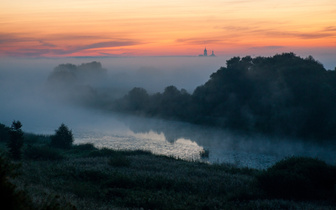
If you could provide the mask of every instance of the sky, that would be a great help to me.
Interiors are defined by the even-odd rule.
[[[59,0],[55,1],[47,0],[0,0],[0,57],[67,57],[90,56],[196,56],[202,53],[205,46],[209,51],[214,50],[217,56],[232,54],[259,55],[265,55],[290,51],[299,54],[327,57],[335,60],[336,50],[336,0],[203,0],[168,0],[164,1],[150,0],[118,0]]]

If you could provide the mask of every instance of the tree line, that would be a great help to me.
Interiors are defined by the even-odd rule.
[[[5,126],[5,125],[0,123],[0,142],[5,142],[8,149],[8,153],[11,158],[15,160],[21,159],[22,155],[22,149],[24,145],[25,133],[21,130],[22,124],[20,121],[15,121],[15,119],[10,127]],[[50,140],[49,144],[51,147],[63,149],[67,149],[71,148],[74,140],[72,132],[66,125],[62,123],[59,128],[55,130],[55,134],[50,136]]]
[[[334,139],[336,135],[336,72],[325,69],[322,64],[312,57],[302,58],[292,53],[284,53],[269,57],[234,57],[226,61],[226,67],[222,67],[216,72],[212,74],[206,83],[197,87],[191,95],[184,89],[179,90],[174,86],[167,86],[163,93],[148,94],[146,90],[140,87],[135,87],[123,97],[110,103],[111,110],[152,117],[158,117],[220,127],[245,132],[256,132],[274,135],[280,135],[312,139]]]

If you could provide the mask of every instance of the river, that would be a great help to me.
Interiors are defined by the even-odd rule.
[[[248,167],[262,169],[269,167],[277,161],[286,157],[295,156],[305,156],[318,158],[332,164],[336,163],[335,154],[336,148],[334,144],[320,143],[284,138],[271,138],[259,135],[245,135],[219,129],[195,125],[187,123],[137,117],[83,108],[69,104],[65,105],[52,96],[45,96],[43,90],[47,77],[52,70],[57,64],[69,62],[76,63],[89,62],[85,60],[69,60],[65,61],[56,59],[20,61],[7,60],[0,63],[0,122],[9,126],[13,120],[20,120],[23,125],[22,129],[27,132],[42,134],[52,134],[63,122],[74,132],[75,144],[92,143],[98,147],[105,147],[123,150],[134,150],[138,149],[151,151],[155,154],[165,155],[192,161],[203,161],[211,163],[227,163],[242,167]],[[150,64],[155,67],[142,68],[135,70],[137,66],[149,65],[149,58],[109,59],[103,60],[103,67],[105,62],[108,69],[118,69],[119,73],[114,72],[111,77],[120,76],[115,80],[111,80],[116,85],[121,85],[120,79],[133,81],[124,87],[129,89],[134,84],[141,85],[141,82],[160,91],[169,84],[175,85],[180,88],[185,88],[189,91],[206,81],[211,73],[217,69],[221,63],[225,63],[223,58],[215,58],[211,61],[192,57],[190,58],[176,58],[172,62],[172,58],[161,58]],[[134,62],[132,71],[121,68],[131,61]],[[201,158],[199,153],[203,150],[209,151],[209,158]],[[154,84],[147,81],[156,81],[160,78],[166,78]],[[169,63],[173,63],[172,71],[169,71]],[[122,71],[130,73],[120,77]],[[190,68],[184,63],[192,63]],[[201,69],[211,69],[206,72]],[[165,69],[160,68],[164,63]]]

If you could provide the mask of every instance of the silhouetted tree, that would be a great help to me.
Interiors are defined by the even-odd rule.
[[[73,135],[71,130],[69,130],[67,126],[62,123],[60,127],[56,130],[55,129],[55,133],[52,137],[51,135],[51,146],[61,148],[66,149],[71,147],[73,142]]]
[[[9,129],[10,131],[9,127],[5,126],[5,125],[0,123],[0,142],[7,142],[9,139]]]
[[[9,135],[10,137],[8,142],[7,145],[9,149],[10,155],[11,153],[12,158],[17,160],[21,158],[21,149],[23,145],[23,133],[21,129],[22,125],[20,121],[13,121],[9,131]]]
[[[274,135],[283,135],[303,138],[332,140],[336,138],[336,72],[326,70],[321,63],[317,61],[311,56],[304,58],[297,56],[293,53],[285,53],[267,57],[233,57],[226,62],[227,66],[221,68],[210,76],[209,80],[204,84],[196,88],[192,95],[180,90],[173,86],[166,87],[163,93],[157,93],[149,96],[146,91],[140,88],[132,90],[124,99],[118,110],[144,114],[148,116],[157,116],[177,120],[183,120],[200,124],[213,125],[229,129],[250,132],[259,132]]]

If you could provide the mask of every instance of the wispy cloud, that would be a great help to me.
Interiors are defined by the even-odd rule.
[[[329,32],[336,32],[336,26],[329,26],[330,27],[326,27],[324,30],[324,31]]]
[[[16,43],[25,42],[34,41],[37,40],[27,34],[21,33],[1,33],[0,31],[0,44],[5,44]]]
[[[102,37],[96,36],[67,35],[58,35],[60,36],[52,35],[43,37],[33,38],[27,34],[4,33],[0,33],[0,54],[3,54],[11,56],[28,56],[32,57],[48,55],[65,55],[75,53],[82,51],[91,49],[108,48],[120,47],[131,46],[140,44],[142,43],[136,40],[126,39],[107,39],[107,41],[99,42],[94,42],[97,38],[102,39]],[[88,44],[82,44],[70,46],[59,45],[55,44],[60,40],[82,40],[83,43],[90,43]]]
[[[51,43],[43,41],[44,40],[39,40],[39,42],[42,46],[47,47],[57,47],[57,46]]]
[[[91,44],[78,47],[77,48],[76,50],[92,49],[96,48],[113,47],[127,46],[131,46],[140,44],[141,43],[133,40],[118,40],[116,41],[100,42]]]
[[[285,48],[284,46],[259,46],[257,47],[251,47],[248,49],[257,50],[263,49],[270,50],[275,50]]]
[[[218,39],[210,39],[194,38],[189,38],[187,39],[176,39],[175,42],[181,43],[194,44],[198,45],[207,44],[217,44],[222,42],[222,40]]]
[[[260,36],[274,37],[278,38],[285,37],[294,37],[302,39],[316,39],[332,37],[336,37],[336,34],[332,32],[336,32],[336,27],[332,26],[323,29],[317,30],[319,31],[304,32],[285,30],[279,30],[275,28],[250,27],[230,26],[226,26],[221,28],[226,32],[229,33],[233,33],[238,36],[245,36],[246,34]]]

